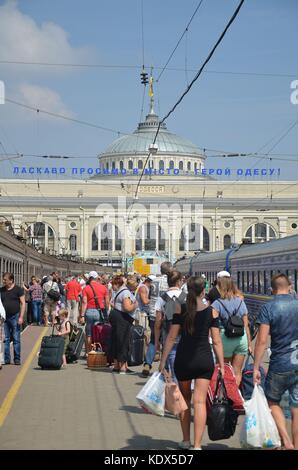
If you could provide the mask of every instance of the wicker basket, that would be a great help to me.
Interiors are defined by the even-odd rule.
[[[106,367],[107,365],[107,356],[105,352],[103,352],[102,348],[99,342],[94,344],[92,344],[92,350],[88,353],[87,360],[87,364],[88,368],[94,369]]]

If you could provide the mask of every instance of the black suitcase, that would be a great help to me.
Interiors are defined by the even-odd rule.
[[[145,343],[144,328],[141,326],[132,326],[130,332],[129,345],[128,366],[138,366],[144,363],[144,349]]]
[[[63,363],[63,358],[65,343],[65,339],[61,336],[54,336],[52,331],[52,336],[44,336],[42,339],[40,351],[38,361],[38,365],[43,369],[60,369]]]
[[[67,363],[71,363],[76,361],[79,359],[85,339],[84,329],[77,326],[76,331],[73,332],[71,340],[66,350],[66,357]]]

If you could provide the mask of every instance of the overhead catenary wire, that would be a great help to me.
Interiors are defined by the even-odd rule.
[[[86,64],[58,63],[32,62],[18,61],[0,60],[0,64],[13,65],[40,66],[59,67],[90,68],[125,69],[138,69],[141,67],[139,65],[119,64]],[[203,74],[204,73],[209,74],[221,74],[251,76],[261,77],[268,78],[270,77],[275,78],[297,78],[298,73],[275,73],[239,71],[231,71],[209,70],[204,70]],[[185,73],[185,67],[167,67],[167,70],[181,72]],[[190,72],[195,72],[198,70],[194,66],[190,66],[188,70]],[[162,70],[163,67],[158,65],[154,67],[157,70]],[[149,65],[145,64],[145,68],[149,68]]]
[[[161,125],[175,110],[184,98],[189,92],[193,85],[199,78],[203,70],[214,54],[217,48],[223,39],[228,30],[236,18],[245,0],[241,0],[229,21],[212,49],[205,60],[197,73],[189,85],[174,105],[170,110],[163,118],[159,123],[155,135],[152,145],[155,145],[156,141]],[[143,169],[136,188],[135,195],[135,199],[137,198],[138,190],[147,164],[151,154],[149,150],[144,166],[143,164]],[[132,209],[132,205],[130,211],[130,213]]]
[[[171,53],[169,57],[158,76],[156,80],[158,82],[166,69],[167,65],[168,65],[177,49],[183,38],[188,31],[189,27],[197,13],[201,6],[203,2],[203,0],[200,0],[200,1],[190,19],[187,25],[179,39],[176,45]]]

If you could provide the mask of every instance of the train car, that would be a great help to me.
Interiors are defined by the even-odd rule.
[[[200,252],[192,258],[177,260],[175,267],[184,274],[198,275],[205,274],[210,284],[215,281],[217,272],[224,270],[229,271],[233,279],[239,288],[244,294],[246,304],[248,308],[249,318],[253,337],[256,333],[256,328],[255,321],[262,305],[271,299],[271,279],[274,274],[280,273],[284,273],[290,277],[293,289],[298,292],[298,235],[294,236],[288,237],[257,244],[248,244],[236,245],[229,249],[221,251],[206,253]]]
[[[47,255],[40,253],[34,248],[21,241],[10,233],[4,230],[0,230],[0,272],[1,280],[4,273],[9,272],[14,274],[16,284],[22,286],[24,282],[27,285],[33,275],[41,279],[44,275],[48,275],[53,272],[58,272],[62,279],[71,274],[80,274],[91,271],[96,271],[101,274],[109,272],[112,273],[112,267],[104,267],[98,264],[90,263],[78,263],[71,261],[59,259],[54,256]],[[26,315],[24,325],[26,326]]]

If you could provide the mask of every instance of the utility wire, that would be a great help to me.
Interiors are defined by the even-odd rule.
[[[166,68],[173,56],[178,47],[184,36],[187,32],[189,27],[195,16],[201,6],[203,2],[203,0],[201,0],[197,6],[191,18],[183,32],[178,41],[175,47],[169,57],[166,63],[163,67],[157,79],[155,80],[158,82],[163,74]]]
[[[5,101],[24,108],[28,109],[48,115],[69,121],[70,121],[87,126],[95,128],[114,133],[119,134],[121,134],[121,132],[110,128],[105,127],[85,121],[69,117],[61,114],[55,113],[38,108],[7,98],[5,98]]]
[[[223,39],[226,33],[236,18],[245,0],[241,0],[235,11],[221,34],[219,38],[199,70],[187,88],[172,108],[164,117],[159,123],[152,145],[154,146],[162,123],[171,115],[184,98],[189,92],[195,82],[197,81],[206,65],[211,59],[215,52],[215,51]],[[151,154],[150,149],[142,170],[142,172],[137,185],[135,193],[135,199],[137,198],[138,190],[147,164]],[[133,206],[131,206],[131,212]]]
[[[113,69],[118,68],[135,69],[139,69],[139,65],[135,65],[109,64],[85,64],[57,63],[35,62],[16,61],[0,60],[0,64],[13,65],[45,66],[59,67],[90,68],[102,68]],[[217,74],[242,75],[254,76],[267,77],[265,78],[271,77],[288,78],[297,77],[297,73],[284,74],[280,73],[268,73],[250,72],[242,71],[244,72],[230,71],[206,70],[202,73]],[[185,72],[185,67],[166,67],[170,71]],[[191,72],[195,72],[198,70],[192,66],[188,70]],[[157,70],[162,70],[164,67],[158,66],[153,67]],[[149,68],[150,66],[145,64],[145,68]]]

